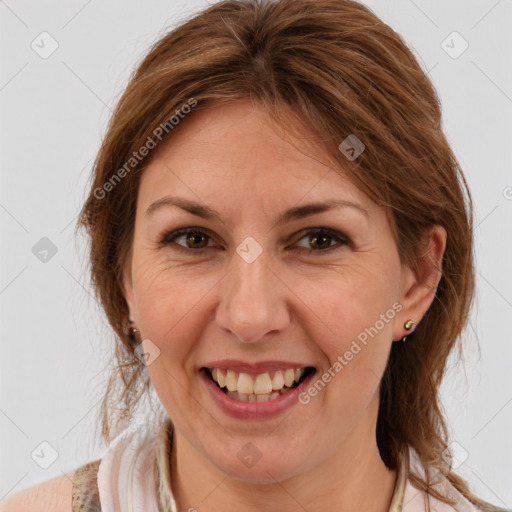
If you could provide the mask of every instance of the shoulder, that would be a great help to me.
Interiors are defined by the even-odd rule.
[[[75,471],[51,479],[21,491],[0,501],[0,512],[27,512],[31,511],[36,512],[72,512],[73,482]]]

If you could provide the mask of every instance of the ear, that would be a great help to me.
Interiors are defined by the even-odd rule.
[[[411,318],[416,327],[433,302],[442,273],[442,261],[446,246],[447,234],[445,229],[438,224],[429,229],[423,239],[420,257],[416,268],[412,269],[408,266],[403,265],[401,298],[400,302],[403,307],[396,319],[394,328],[393,339],[398,341],[412,332],[405,329],[403,324]]]
[[[125,300],[126,300],[129,312],[129,318],[133,321],[135,325],[138,325],[137,311],[134,293],[133,289],[132,272],[132,249],[130,249],[123,266],[122,279],[122,286],[124,294]]]

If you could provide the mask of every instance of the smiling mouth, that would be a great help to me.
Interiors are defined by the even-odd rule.
[[[210,368],[202,367],[208,378],[216,384],[219,389],[233,399],[244,402],[264,402],[275,399],[295,388],[310,375],[315,372],[315,367],[292,368],[262,373],[254,376],[247,373],[217,368]]]

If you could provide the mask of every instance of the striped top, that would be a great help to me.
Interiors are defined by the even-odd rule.
[[[173,443],[173,425],[168,417],[154,435],[148,432],[145,426],[134,424],[124,431],[111,443],[102,457],[78,468],[74,473],[73,484],[72,512],[177,512],[176,504],[172,495],[171,486],[170,456]],[[436,488],[442,495],[454,498],[457,503],[453,507],[430,496],[427,506],[427,494],[413,487],[407,477],[409,472],[422,473],[422,467],[414,451],[410,448],[409,457],[402,458],[390,507],[388,512],[424,512],[429,509],[438,512],[511,512],[488,505],[485,509],[478,509],[463,497],[445,478]]]

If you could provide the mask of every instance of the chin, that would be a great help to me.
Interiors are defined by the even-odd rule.
[[[207,455],[213,465],[220,471],[228,475],[232,479],[255,484],[274,484],[278,481],[282,481],[295,475],[299,472],[302,462],[289,456],[291,449],[275,450],[270,447],[259,450],[254,442],[248,441],[242,443],[240,448],[235,448],[231,450],[227,448],[220,453]],[[302,452],[303,457],[307,456]],[[238,443],[232,443],[234,446]]]

